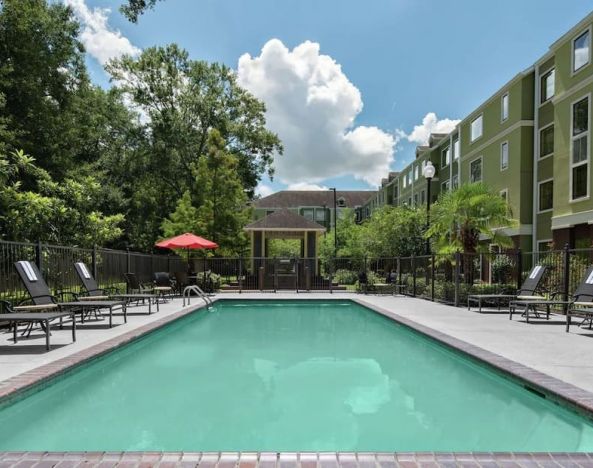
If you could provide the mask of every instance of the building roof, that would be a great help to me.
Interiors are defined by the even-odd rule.
[[[332,209],[334,201],[334,195],[332,191],[298,191],[284,190],[272,194],[254,201],[252,205],[256,208],[263,208],[276,209],[306,207],[326,206]],[[341,206],[352,208],[364,205],[377,191],[343,191],[337,190],[337,199],[343,198],[344,202]]]
[[[326,231],[325,227],[300,215],[285,209],[282,209],[268,215],[263,218],[249,224],[243,228],[247,231],[264,231],[268,230],[297,231]]]

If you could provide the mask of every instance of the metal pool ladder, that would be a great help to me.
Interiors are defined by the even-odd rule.
[[[187,299],[187,304],[190,305],[190,299],[193,292],[199,297],[203,299],[208,309],[212,306],[213,302],[209,297],[199,286],[195,285],[190,285],[185,287],[183,293],[183,308],[186,304],[186,297]]]

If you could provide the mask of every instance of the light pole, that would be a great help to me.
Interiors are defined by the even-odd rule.
[[[338,256],[337,255],[338,242],[337,241],[337,192],[335,187],[333,188],[329,188],[330,191],[333,191],[333,195],[334,215],[334,257]],[[331,221],[331,216],[330,219]]]
[[[426,217],[426,230],[428,230],[430,225],[430,211],[431,189],[431,182],[436,172],[435,168],[430,160],[428,160],[422,171],[425,178],[427,182],[427,194]],[[430,255],[430,240],[428,237],[426,240],[426,255]]]

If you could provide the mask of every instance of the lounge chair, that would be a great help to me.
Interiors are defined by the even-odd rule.
[[[157,296],[153,294],[142,293],[132,294],[125,294],[119,293],[116,288],[100,288],[94,278],[91,274],[85,263],[81,262],[75,262],[74,267],[86,291],[87,295],[77,295],[77,299],[82,301],[95,300],[104,300],[113,299],[131,302],[148,301],[148,313],[151,314],[151,305],[153,301],[157,304],[157,312],[159,309]]]
[[[582,282],[573,295],[574,299],[573,303],[568,307],[566,318],[566,332],[569,332],[571,321],[573,316],[583,317],[583,321],[578,325],[580,326],[589,323],[589,329],[591,329],[593,322],[593,265],[586,272]]]
[[[153,286],[151,283],[148,287],[146,284],[140,283],[137,276],[133,273],[125,273],[124,276],[126,282],[127,288],[128,293],[138,294],[153,293]]]
[[[35,306],[48,306],[52,303],[57,305],[57,307],[71,309],[73,312],[81,314],[81,321],[84,322],[85,315],[90,311],[95,311],[103,309],[109,309],[109,327],[112,327],[113,310],[119,308],[122,310],[124,317],[124,322],[127,323],[127,318],[126,305],[125,301],[97,300],[91,300],[68,302],[57,302],[52,294],[35,264],[28,261],[19,261],[15,263],[16,269]]]
[[[580,284],[577,288],[572,296],[572,300],[538,299],[522,300],[512,301],[509,305],[509,319],[511,319],[514,313],[517,308],[525,308],[522,314],[528,323],[531,312],[534,316],[539,318],[537,307],[546,306],[546,318],[549,319],[550,311],[550,307],[559,305],[566,306],[566,331],[569,331],[572,316],[582,316],[586,317],[581,325],[589,320],[593,317],[593,266],[589,266]]]
[[[471,303],[477,303],[480,314],[482,310],[482,303],[490,301],[497,303],[500,310],[500,302],[506,300],[510,301],[516,299],[524,300],[535,299],[533,300],[544,299],[543,297],[535,294],[547,270],[547,266],[535,265],[516,294],[511,295],[507,294],[480,294],[468,295],[467,302],[468,310],[471,310]]]
[[[28,335],[35,324],[39,324],[46,337],[46,349],[48,352],[51,348],[50,339],[50,323],[56,319],[60,319],[60,327],[64,317],[71,317],[72,341],[76,342],[76,333],[75,312],[72,310],[68,311],[63,309],[53,301],[46,304],[32,305],[23,305],[13,306],[9,301],[0,301],[2,308],[2,313],[0,313],[0,321],[8,323],[13,332],[13,340],[15,344],[18,342],[18,324],[28,324]]]

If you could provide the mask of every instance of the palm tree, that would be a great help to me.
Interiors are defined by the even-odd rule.
[[[513,245],[512,240],[500,228],[513,227],[517,223],[512,217],[508,204],[501,196],[482,183],[464,184],[456,190],[442,193],[431,211],[431,224],[425,235],[433,240],[436,252],[440,254],[453,254],[458,252],[470,255],[464,255],[465,261],[464,270],[468,272],[472,271],[473,254],[486,251],[488,245],[480,244],[480,236],[489,237],[489,244],[496,244],[502,247],[509,247]],[[471,273],[465,279],[471,282]]]

